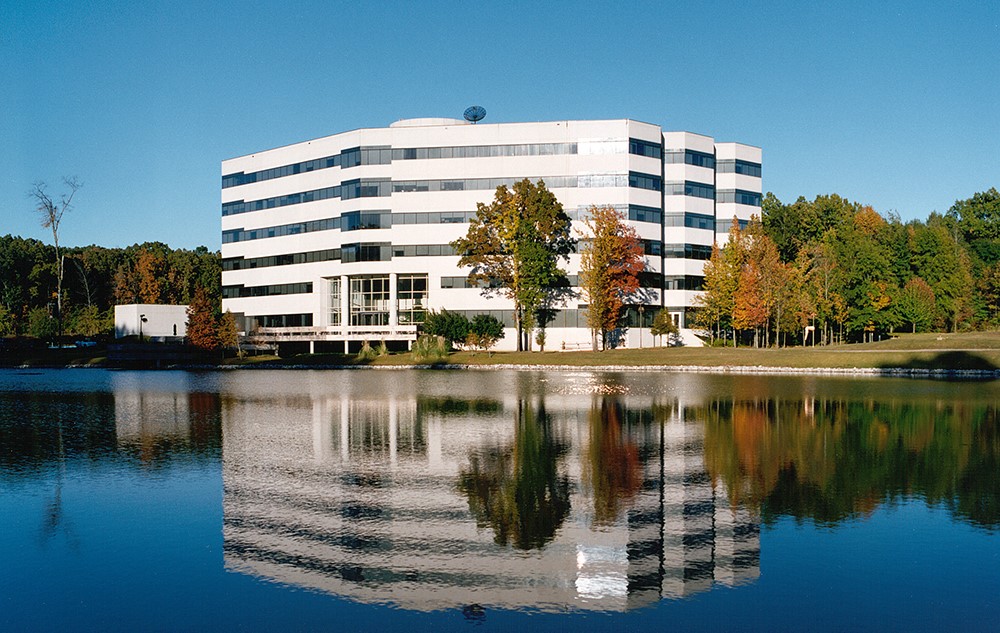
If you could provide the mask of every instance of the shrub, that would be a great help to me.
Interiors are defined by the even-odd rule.
[[[364,341],[361,349],[357,355],[356,358],[361,361],[370,361],[375,359],[379,355],[377,351],[371,347],[368,341]]]
[[[421,362],[440,362],[447,358],[449,351],[448,343],[443,337],[437,336],[433,336],[425,334],[419,337],[413,345],[412,352],[414,359]]]
[[[462,314],[443,310],[439,312],[431,311],[427,313],[423,326],[423,332],[428,335],[442,337],[452,345],[466,342],[471,326],[470,321]]]

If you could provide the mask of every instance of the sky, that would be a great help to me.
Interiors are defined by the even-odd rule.
[[[58,197],[64,176],[76,176],[83,184],[62,224],[61,244],[119,247],[153,240],[184,248],[219,248],[221,160],[362,127],[382,127],[405,117],[460,117],[467,105],[483,105],[489,122],[630,118],[763,148],[763,188],[787,202],[833,192],[909,221],[947,210],[955,201],[1000,185],[1000,2],[594,2],[252,2],[67,2],[7,0],[0,2],[0,232],[51,241],[51,233],[41,227],[27,192],[40,180]]]

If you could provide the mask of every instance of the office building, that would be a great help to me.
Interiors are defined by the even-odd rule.
[[[404,347],[415,339],[427,309],[493,314],[509,328],[498,348],[514,348],[512,303],[501,297],[488,298],[467,282],[468,268],[460,268],[450,242],[465,235],[478,203],[490,203],[497,187],[524,179],[541,180],[554,192],[579,231],[591,205],[612,205],[625,214],[643,242],[648,271],[643,275],[644,299],[629,307],[627,332],[622,343],[631,347],[654,344],[647,328],[658,311],[667,309],[681,327],[687,327],[703,280],[703,268],[717,239],[725,240],[734,217],[743,224],[761,209],[761,149],[737,143],[718,143],[711,137],[685,132],[665,132],[657,125],[627,120],[476,124],[454,119],[408,119],[384,128],[361,129],[230,159],[222,162],[222,203],[223,307],[243,317],[246,328],[263,340],[298,344],[314,351],[358,350],[364,340]],[[547,349],[576,349],[590,346],[584,298],[578,294],[562,301],[547,328]],[[566,266],[571,284],[578,283],[580,257],[575,253]]]

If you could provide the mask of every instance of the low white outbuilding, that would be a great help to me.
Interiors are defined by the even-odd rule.
[[[188,305],[140,304],[115,305],[115,338],[141,335],[150,339],[162,341],[186,337],[187,315]]]

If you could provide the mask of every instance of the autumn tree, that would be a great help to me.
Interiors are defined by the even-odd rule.
[[[580,277],[580,287],[587,302],[587,318],[592,334],[592,346],[594,351],[598,350],[597,335],[600,331],[603,348],[608,347],[608,333],[617,328],[624,305],[640,291],[639,275],[645,268],[643,246],[635,230],[626,223],[626,216],[611,206],[592,206],[584,223],[586,230],[582,235],[584,239],[581,252]]]
[[[698,310],[695,315],[695,322],[712,333],[712,339],[722,334],[723,330],[732,326],[733,312],[742,267],[746,257],[746,242],[738,221],[734,217],[727,243],[721,247],[717,244],[713,245],[712,255],[704,267],[703,293],[694,300]]]
[[[138,280],[139,303],[155,304],[164,302],[164,291],[163,284],[167,276],[166,259],[160,255],[144,248],[140,253],[136,262],[135,273]]]
[[[205,350],[215,350],[220,347],[220,343],[215,315],[215,309],[205,290],[199,287],[195,292],[193,299],[187,308],[187,335],[190,345]]]
[[[219,321],[218,332],[218,338],[219,342],[224,349],[236,349],[238,358],[243,359],[243,351],[240,342],[240,337],[235,315],[231,311],[227,309],[222,315]]]
[[[734,297],[734,304],[732,316],[733,327],[737,330],[752,330],[754,346],[760,345],[759,332],[767,323],[768,311],[764,294],[764,283],[761,270],[756,262],[748,261],[743,267],[740,272],[738,287]]]
[[[545,298],[560,287],[565,288],[566,273],[558,266],[560,258],[566,261],[575,244],[570,232],[571,221],[556,198],[540,180],[537,184],[525,179],[514,184],[512,188],[503,185],[497,188],[493,201],[488,204],[478,203],[476,217],[472,219],[466,236],[450,243],[460,257],[458,266],[471,268],[468,278],[471,283],[480,285],[485,296],[501,295],[512,301],[518,338],[517,351],[529,348],[528,336],[537,312],[545,303]]]
[[[59,241],[59,231],[62,219],[65,213],[71,209],[73,198],[82,185],[76,178],[63,178],[63,182],[68,191],[61,194],[58,201],[48,194],[46,184],[40,181],[35,183],[29,195],[35,202],[42,226],[51,230],[54,239],[57,281],[56,300],[57,312],[56,317],[57,327],[61,327],[62,311],[62,300],[63,262]]]

